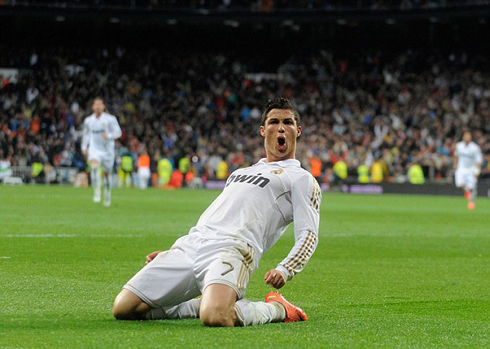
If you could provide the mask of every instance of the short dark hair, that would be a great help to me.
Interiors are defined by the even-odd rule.
[[[276,109],[289,110],[293,113],[296,124],[299,125],[300,123],[300,117],[299,113],[295,107],[294,107],[289,99],[281,97],[278,97],[271,100],[269,100],[262,115],[262,126],[264,126],[269,113],[272,109]]]

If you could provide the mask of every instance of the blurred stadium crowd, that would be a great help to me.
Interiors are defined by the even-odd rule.
[[[345,0],[341,1],[321,0],[218,0],[74,0],[70,1],[56,0],[0,0],[0,5],[18,6],[38,6],[56,8],[82,8],[144,10],[217,10],[234,10],[258,12],[283,11],[295,11],[299,10],[310,11],[369,10],[396,10],[427,9],[451,7],[483,5],[488,4],[489,0],[368,0]]]
[[[91,113],[91,100],[97,96],[103,97],[109,112],[117,116],[124,133],[117,143],[117,170],[121,167],[123,157],[131,157],[136,172],[140,155],[148,153],[151,172],[158,175],[160,159],[167,158],[174,167],[204,179],[223,179],[236,168],[249,165],[264,156],[262,142],[258,132],[262,110],[267,100],[279,95],[290,98],[299,110],[302,117],[303,134],[298,145],[298,160],[322,182],[329,183],[339,179],[379,182],[383,181],[406,182],[410,167],[415,163],[422,167],[426,180],[452,182],[454,148],[465,129],[470,129],[485,155],[490,153],[490,72],[488,58],[463,53],[446,55],[411,52],[388,56],[382,52],[362,52],[348,56],[322,51],[312,56],[292,55],[272,69],[263,67],[264,60],[242,60],[238,54],[203,54],[122,48],[100,49],[73,49],[51,48],[19,51],[3,46],[0,66],[20,69],[15,82],[0,76],[0,160],[8,160],[12,166],[29,166],[35,163],[42,163],[45,168],[76,167],[83,172],[87,167],[80,150],[82,120]],[[488,155],[486,155],[484,177],[489,175]],[[366,168],[370,173],[361,178]]]

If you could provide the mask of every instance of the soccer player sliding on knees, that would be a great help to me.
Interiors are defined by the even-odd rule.
[[[307,321],[307,316],[302,309],[290,303],[280,294],[274,291],[267,293],[264,302],[252,302],[243,298],[247,285],[261,258],[280,238],[293,221],[295,243],[288,255],[273,269],[264,274],[265,283],[277,289],[281,288],[303,269],[317,247],[320,214],[321,192],[318,184],[312,175],[301,167],[299,161],[295,159],[297,137],[301,136],[300,115],[287,98],[276,98],[268,103],[263,113],[260,133],[264,140],[266,157],[249,167],[236,170],[228,179],[223,191],[206,210],[188,234],[178,239],[169,250],[153,252],[147,256],[145,267],[129,280],[114,301],[113,316],[122,320],[199,318],[205,326],[246,326],[277,322]]]

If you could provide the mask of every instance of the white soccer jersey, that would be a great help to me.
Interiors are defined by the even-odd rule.
[[[471,172],[475,172],[477,169],[477,164],[482,164],[482,155],[480,147],[475,143],[471,141],[468,145],[463,141],[457,143],[456,147],[455,154],[458,158],[457,171],[465,170]]]
[[[255,248],[257,260],[283,235],[290,223],[294,222],[295,245],[287,256],[276,268],[284,274],[289,281],[294,275],[302,270],[314,252],[318,243],[318,237],[321,197],[321,191],[317,182],[309,172],[301,168],[298,160],[292,159],[276,162],[266,163],[266,159],[262,159],[251,167],[236,170],[228,179],[223,191],[201,216],[196,226],[191,229],[190,234],[197,234],[204,239],[240,239],[250,244]]]
[[[87,117],[84,121],[82,148],[84,151],[88,149],[89,154],[92,153],[100,153],[105,155],[103,156],[114,157],[115,155],[115,144],[114,140],[119,138],[122,133],[116,117],[110,114],[103,112],[98,119],[94,114]],[[101,135],[106,132],[107,140]]]

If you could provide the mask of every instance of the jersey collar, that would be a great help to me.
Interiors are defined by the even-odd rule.
[[[99,120],[104,117],[105,117],[106,112],[104,112],[106,111],[102,112],[100,118],[97,120]],[[92,113],[92,115],[95,119],[96,117],[95,113]]]
[[[263,164],[264,165],[276,165],[282,167],[286,167],[291,166],[300,167],[301,165],[298,159],[289,159],[275,162],[271,162],[267,163],[266,160],[266,158],[261,158],[254,166]]]

